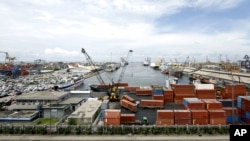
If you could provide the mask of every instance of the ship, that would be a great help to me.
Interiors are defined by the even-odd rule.
[[[62,90],[67,90],[65,91],[75,89],[77,87],[84,84],[84,77],[82,75],[76,74],[74,74],[71,76],[60,79],[58,84],[54,86],[56,90],[57,89]]]

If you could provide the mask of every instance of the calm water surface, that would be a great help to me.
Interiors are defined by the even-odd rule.
[[[164,86],[166,85],[166,80],[169,76],[165,74],[162,74],[160,70],[155,70],[148,66],[143,66],[141,62],[133,62],[126,66],[124,75],[121,82],[126,83],[128,83],[129,86],[149,86],[152,84],[158,84]],[[105,72],[101,74],[101,76],[105,83],[111,83],[112,81],[112,79],[115,83],[119,81],[118,80],[121,74],[121,72],[123,68],[122,67],[118,70],[113,72]],[[93,77],[86,79],[85,80],[84,85],[78,88],[78,90],[90,90],[89,85],[95,83],[99,84],[98,80],[95,75]],[[184,76],[185,77],[179,78],[178,82],[180,83],[187,84],[189,83],[189,81],[188,77]]]

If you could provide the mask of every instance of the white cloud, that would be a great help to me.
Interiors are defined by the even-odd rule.
[[[113,52],[113,59],[118,59],[125,54],[130,49],[134,49],[134,56],[138,61],[143,60],[145,56],[152,56],[152,58],[164,57],[169,58],[174,58],[182,56],[182,60],[191,54],[197,57],[205,58],[206,54],[220,54],[221,52],[231,54],[243,54],[248,51],[249,41],[250,20],[245,18],[239,20],[229,19],[226,30],[222,31],[215,26],[224,22],[222,21],[210,21],[204,24],[199,21],[199,17],[194,21],[195,25],[183,25],[181,17],[177,23],[168,23],[169,16],[173,17],[177,14],[186,14],[181,11],[187,8],[195,9],[216,11],[221,10],[229,10],[240,5],[242,0],[169,0],[168,1],[162,0],[153,1],[141,0],[73,0],[22,0],[18,2],[11,0],[2,0],[0,3],[0,16],[1,20],[0,27],[0,45],[6,47],[6,51],[11,52],[11,54],[23,57],[28,50],[36,47],[35,51],[40,53],[29,53],[29,57],[23,58],[32,60],[39,57],[39,55],[45,59],[52,60],[80,60],[84,58],[80,52],[82,46],[87,47],[90,53],[94,56],[94,60],[103,60],[103,55],[108,60],[111,52]],[[156,22],[165,20],[164,25],[158,26]],[[244,51],[235,48],[244,48]],[[22,50],[16,49],[21,46]],[[184,29],[189,27],[189,31]]]

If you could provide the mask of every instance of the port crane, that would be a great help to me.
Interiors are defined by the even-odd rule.
[[[0,51],[0,53],[4,53],[5,55],[5,63],[8,64],[6,63],[11,64],[13,64],[13,61],[17,58],[15,57],[10,57],[8,53],[9,52],[4,52]]]
[[[118,86],[122,79],[124,75],[126,68],[126,66],[123,66],[117,83],[115,85],[112,81],[112,84],[106,87],[107,91],[107,95],[108,95],[110,100],[113,101],[118,101],[119,99],[119,93]],[[94,67],[94,64],[91,58],[88,54],[84,48],[82,48],[81,52],[84,54],[87,60],[90,64],[90,65]],[[99,71],[95,71],[97,79],[98,79],[99,83],[104,85],[105,87],[105,83],[100,74]],[[134,51],[130,50],[129,51],[127,55],[126,60],[128,61],[130,54]]]
[[[119,84],[122,80],[126,69],[128,67],[124,66],[123,65],[121,72],[121,73],[116,84],[112,84],[112,87],[110,92],[111,96],[111,99],[119,99],[119,92],[118,88]],[[128,52],[125,60],[128,62],[129,60],[129,58],[131,54],[133,51],[134,50],[129,50]]]

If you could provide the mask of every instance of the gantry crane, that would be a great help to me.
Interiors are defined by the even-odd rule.
[[[10,57],[8,53],[9,52],[4,52],[0,51],[0,53],[4,53],[5,55],[5,63],[8,64],[13,64],[13,61],[17,58],[15,57]]]
[[[106,86],[107,91],[107,95],[109,96],[110,101],[118,101],[119,99],[119,94],[118,85],[121,81],[124,75],[124,74],[126,67],[125,65],[123,68],[122,66],[122,70],[117,83],[115,85],[112,81],[112,84],[107,87]],[[82,48],[81,52],[84,54],[87,60],[90,64],[90,65],[94,67],[95,66],[91,58],[85,50],[85,49]],[[100,74],[99,71],[95,71],[97,79],[98,79],[99,83],[105,85],[105,83]],[[128,61],[131,51],[132,52],[134,51],[130,50],[129,51],[127,55],[126,60]]]

